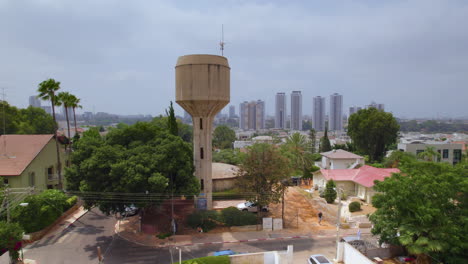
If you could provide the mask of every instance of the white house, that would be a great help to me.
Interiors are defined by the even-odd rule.
[[[416,155],[420,153],[425,151],[427,147],[432,147],[440,154],[440,158],[436,158],[438,162],[446,162],[454,165],[460,162],[462,157],[462,151],[463,145],[447,141],[437,141],[415,140],[402,140],[398,145],[398,150],[412,153]]]
[[[398,173],[401,171],[396,168],[377,168],[365,165],[356,169],[322,169],[313,173],[313,184],[321,190],[325,189],[326,183],[330,180],[335,180],[337,187],[342,189],[348,195],[356,196],[370,204],[371,199],[375,192],[373,188],[375,180],[382,181],[387,177],[390,177],[392,173]]]
[[[322,159],[320,167],[324,169],[349,169],[354,168],[358,165],[364,165],[365,162],[363,157],[347,151],[340,149],[336,149],[338,150],[333,150],[328,152],[320,153],[322,155]]]

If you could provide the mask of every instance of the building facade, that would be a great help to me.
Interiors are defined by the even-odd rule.
[[[302,130],[302,96],[301,91],[293,91],[291,94],[291,114],[290,129],[299,131]]]
[[[230,105],[229,108],[229,118],[235,118],[236,116],[235,110],[235,106],[234,105]]]
[[[379,110],[385,111],[385,107],[384,104],[379,104],[375,102],[371,102],[370,104],[366,106],[367,109],[371,107],[375,108]]]
[[[325,129],[325,98],[320,96],[317,96],[313,98],[313,107],[312,122],[312,126],[315,131],[324,131]]]
[[[286,97],[285,93],[281,92],[276,94],[275,103],[275,128],[280,129],[286,129],[286,119],[287,115],[286,110]]]
[[[343,128],[343,114],[342,110],[343,102],[343,96],[337,93],[333,93],[335,94],[330,95],[330,104],[329,123],[329,127],[328,127],[330,131],[341,131]]]
[[[29,106],[37,107],[41,107],[41,103],[39,99],[35,96],[29,96]]]
[[[417,156],[420,153],[425,151],[428,146],[432,148],[439,153],[439,157],[433,157],[435,162],[446,162],[454,165],[460,162],[462,158],[462,149],[463,145],[449,142],[429,141],[425,141],[415,140],[415,141],[399,143],[398,146],[398,150],[401,151],[408,152],[412,153]]]
[[[358,111],[362,109],[362,107],[354,106],[353,106],[349,108],[349,114],[348,118],[349,117],[353,114],[358,112]]]
[[[244,130],[259,130],[265,128],[265,102],[261,100],[256,100],[258,101],[254,101],[248,102],[246,101],[240,104],[240,108],[239,110],[240,116],[239,118],[240,128]]]

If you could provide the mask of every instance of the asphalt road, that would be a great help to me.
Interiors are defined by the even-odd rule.
[[[106,216],[94,208],[81,218],[71,227],[52,237],[47,237],[26,247],[24,258],[35,260],[37,264],[98,263],[97,252],[97,247],[100,246],[103,254],[105,264],[135,263],[139,264],[148,263],[156,263],[169,264],[178,261],[179,251],[172,247],[156,248],[141,246],[122,239],[114,234],[115,218]],[[248,253],[276,250],[285,250],[288,245],[294,245],[294,263],[305,263],[308,256],[312,254],[323,254],[332,259],[335,251],[334,238],[304,239],[277,240],[242,243],[235,243],[182,247],[182,260],[212,255],[214,251],[229,249],[234,251]]]

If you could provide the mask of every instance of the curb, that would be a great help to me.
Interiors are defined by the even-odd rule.
[[[265,241],[280,240],[297,239],[301,239],[310,238],[310,236],[292,236],[288,237],[270,238],[251,239],[243,240],[224,241],[210,242],[191,243],[185,244],[176,244],[154,245],[148,245],[135,241],[129,239],[121,235],[119,231],[116,229],[118,229],[118,225],[119,223],[117,221],[114,231],[117,236],[129,242],[139,245],[149,247],[160,248],[164,248],[174,246],[186,247],[193,246],[200,246],[207,245],[220,244],[237,243],[254,242]]]

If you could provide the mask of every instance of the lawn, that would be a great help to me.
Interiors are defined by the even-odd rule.
[[[230,261],[229,256],[210,256],[206,257],[203,257],[195,259],[182,261],[182,264],[230,264]],[[172,264],[179,264],[179,262],[175,262]]]

